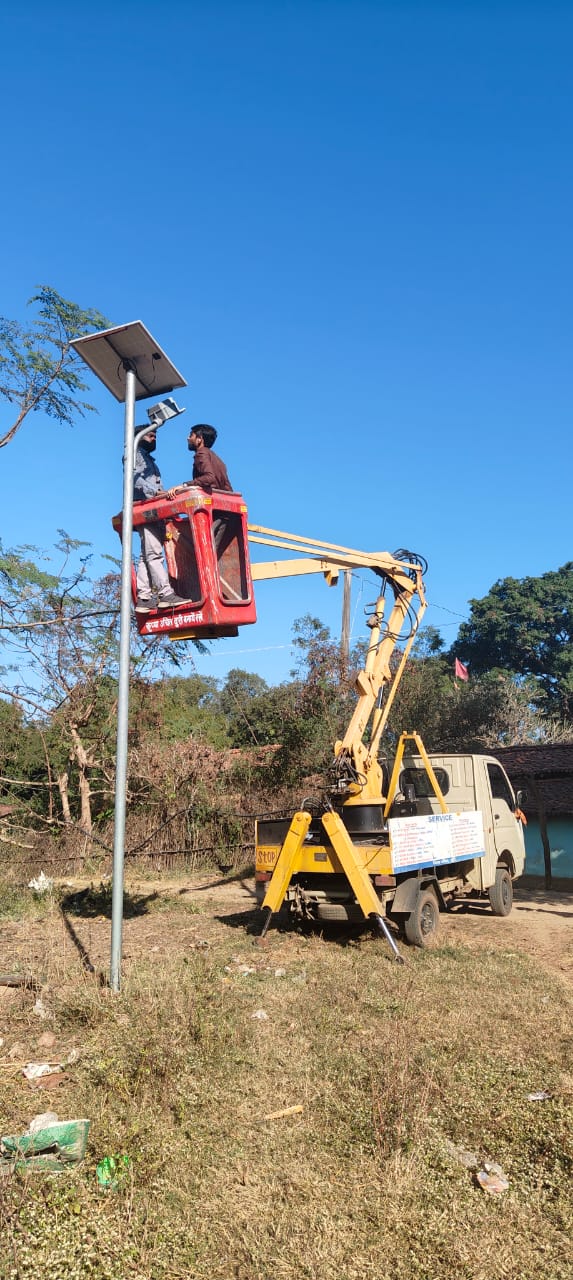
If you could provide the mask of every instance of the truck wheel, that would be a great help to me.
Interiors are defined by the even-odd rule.
[[[433,934],[437,931],[439,924],[439,907],[436,895],[432,888],[428,888],[419,893],[414,909],[406,919],[404,924],[406,939],[410,944],[420,947],[425,947]]]
[[[320,902],[317,907],[317,916],[318,920],[328,923],[365,923],[364,915],[361,909],[357,904],[348,903],[332,903]]]
[[[488,891],[492,912],[496,916],[505,917],[511,912],[513,900],[513,884],[509,871],[504,867],[497,867],[495,881]]]

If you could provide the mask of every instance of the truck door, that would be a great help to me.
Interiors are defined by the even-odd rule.
[[[507,778],[501,766],[488,760],[487,765],[487,774],[489,779],[491,798],[491,807],[493,827],[493,838],[497,860],[506,850],[512,854],[516,873],[520,874],[518,841],[519,837],[518,825],[514,816],[515,800]]]

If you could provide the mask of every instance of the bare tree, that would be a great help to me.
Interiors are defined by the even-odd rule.
[[[89,572],[90,556],[86,546],[62,532],[56,549],[59,559],[57,570],[44,568],[46,557],[25,555],[35,550],[0,552],[0,645],[6,664],[0,668],[0,695],[10,699],[22,712],[23,716],[43,731],[48,768],[57,784],[63,821],[78,820],[85,831],[92,832],[95,796],[104,795],[108,806],[113,792],[119,630],[119,578],[115,571],[93,582]],[[156,641],[140,640],[134,627],[132,656],[140,680],[157,672],[167,663],[181,661],[181,651]]]

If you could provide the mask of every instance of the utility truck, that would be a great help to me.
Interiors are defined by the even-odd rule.
[[[524,793],[515,795],[505,772],[495,757],[478,754],[427,754],[417,734],[403,734],[399,744],[397,776],[384,805],[380,804],[378,831],[348,833],[356,824],[355,815],[344,807],[319,814],[297,813],[293,819],[260,819],[256,826],[256,886],[259,905],[278,910],[281,884],[272,878],[288,840],[300,842],[295,863],[283,896],[291,913],[299,917],[326,922],[355,921],[383,914],[402,928],[409,943],[424,947],[439,925],[439,912],[462,898],[488,903],[494,915],[507,916],[512,908],[514,880],[524,872],[525,857],[522,821],[517,815]],[[402,754],[410,740],[416,746],[415,754]],[[336,818],[343,820],[343,835]]]
[[[508,915],[513,901],[513,881],[524,872],[525,856],[521,806],[525,794],[514,793],[506,773],[494,756],[475,754],[428,754],[417,731],[402,733],[392,765],[379,756],[380,740],[413,642],[426,608],[423,559],[408,551],[367,555],[321,542],[322,556],[334,560],[330,568],[368,566],[382,583],[368,622],[370,636],[364,669],[356,676],[357,704],[343,739],[335,743],[332,765],[320,806],[303,805],[292,817],[258,819],[256,830],[256,895],[265,915],[261,937],[266,933],[273,915],[285,904],[297,917],[327,921],[370,919],[387,940],[397,960],[402,960],[388,922],[397,922],[409,942],[423,947],[439,926],[439,913],[460,897],[487,901],[495,915]],[[275,577],[272,566],[252,565],[253,577]],[[399,641],[405,643],[399,661],[389,662]],[[283,560],[280,574],[289,572]],[[391,607],[385,618],[386,599]]]
[[[164,496],[135,506],[134,525],[165,522],[167,561],[172,587],[183,598],[180,608],[152,610],[136,619],[142,634],[160,634],[176,640],[236,635],[240,626],[256,621],[253,582],[319,572],[333,586],[341,572],[369,568],[379,580],[379,592],[367,622],[370,634],[364,667],[356,677],[357,704],[343,739],[334,744],[333,760],[321,807],[311,810],[306,806],[287,818],[259,820],[256,833],[256,879],[258,899],[265,913],[263,935],[284,902],[296,915],[323,920],[371,919],[401,960],[386,918],[399,922],[409,941],[423,946],[438,926],[439,911],[460,895],[489,899],[494,914],[506,915],[512,907],[512,881],[524,871],[524,843],[520,820],[520,796],[515,797],[503,769],[493,757],[474,755],[428,755],[417,733],[403,733],[392,768],[379,756],[381,739],[404,668],[426,608],[423,578],[427,566],[423,558],[406,550],[369,553],[248,523],[242,495],[203,491],[191,485],[172,498]],[[282,558],[266,562],[250,562],[247,541],[280,548]],[[123,524],[121,513],[112,522],[122,536]],[[284,550],[296,551],[296,559],[284,559]],[[403,645],[399,661],[394,650]]]

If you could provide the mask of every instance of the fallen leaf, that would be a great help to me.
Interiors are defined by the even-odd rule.
[[[302,1113],[304,1109],[301,1104],[296,1104],[268,1114],[264,1117],[264,1121],[269,1121],[286,1117],[296,1114]]]
[[[60,1072],[56,1071],[49,1075],[43,1076],[37,1079],[28,1081],[29,1087],[34,1090],[39,1089],[49,1089],[60,1085],[66,1082],[69,1078],[65,1072]]]

